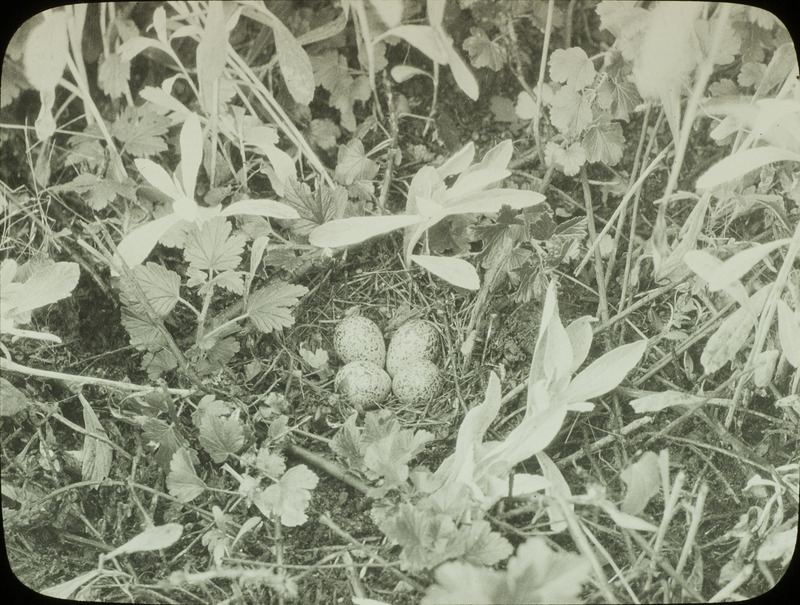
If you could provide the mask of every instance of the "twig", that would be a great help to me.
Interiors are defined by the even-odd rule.
[[[556,461],[557,465],[563,467],[573,463],[585,456],[594,452],[610,444],[621,436],[625,436],[652,422],[652,417],[648,416],[643,416],[633,421],[615,433],[611,433],[600,439],[588,445],[583,449]]]
[[[13,372],[68,382],[101,386],[127,391],[146,393],[157,391],[162,392],[162,386],[146,386],[94,377],[68,374],[23,366],[0,356],[0,369]],[[166,388],[170,394],[186,397],[195,392],[189,389]]]
[[[343,482],[369,497],[371,490],[366,484],[339,465],[297,445],[291,443],[286,446],[286,450],[289,455],[296,457],[321,470],[331,476]]]
[[[627,307],[622,311],[597,326],[592,330],[595,336],[603,332],[611,327],[618,322],[624,319],[629,315],[640,308],[650,303],[664,293],[673,289],[675,285],[671,283],[663,286],[652,291],[644,297],[635,303]]]
[[[691,513],[691,521],[684,541],[684,545],[676,567],[676,573],[681,573],[690,553],[692,549],[699,525],[703,517],[703,511],[707,495],[709,491],[709,487],[707,483],[703,482],[699,489],[694,508]]]
[[[754,564],[746,564],[735,577],[728,582],[729,583],[709,599],[709,603],[719,602],[724,600],[728,600],[733,594],[735,590],[739,588],[743,583],[749,579],[753,572],[754,568]]]
[[[643,550],[647,552],[656,563],[668,574],[694,599],[698,602],[705,602],[706,599],[699,593],[662,557],[655,553],[647,541],[635,531],[631,530],[624,530]]]

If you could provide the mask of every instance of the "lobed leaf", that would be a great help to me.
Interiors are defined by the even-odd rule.
[[[154,310],[159,316],[164,317],[168,315],[180,299],[179,291],[181,280],[180,275],[156,263],[150,262],[145,265],[134,266],[134,275]]]
[[[291,468],[282,476],[279,482],[270,486],[252,499],[264,515],[279,517],[282,525],[288,527],[302,525],[307,519],[305,511],[311,499],[311,492],[316,486],[318,482],[318,476],[303,464]]]
[[[217,273],[237,269],[242,259],[242,254],[246,241],[243,235],[239,234],[231,235],[232,226],[229,221],[221,217],[217,217],[203,223],[188,232],[184,244],[184,258],[195,269],[210,271]]]
[[[187,503],[193,500],[204,492],[206,488],[205,483],[197,475],[191,457],[187,449],[182,447],[174,453],[170,462],[170,471],[167,477],[166,482],[169,493],[183,503]]]
[[[550,75],[553,80],[562,83],[577,91],[589,86],[594,82],[596,71],[591,60],[583,49],[578,47],[573,47],[566,49],[557,49],[550,55]]]
[[[228,417],[211,414],[204,414],[200,422],[199,433],[199,441],[201,445],[209,454],[214,462],[219,464],[225,462],[229,456],[237,454],[244,445],[244,435],[242,421],[234,414]]]
[[[299,298],[307,293],[308,289],[303,286],[295,285],[280,281],[276,281],[252,293],[247,302],[246,313],[255,326],[264,333],[268,333],[293,325],[294,321],[292,310],[299,302]]]

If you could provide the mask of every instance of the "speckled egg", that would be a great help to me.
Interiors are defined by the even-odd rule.
[[[386,371],[374,364],[360,360],[355,360],[342,367],[337,373],[334,380],[335,391],[341,395],[353,406],[360,407],[382,403],[387,399],[392,387],[392,382]]]
[[[385,366],[386,348],[384,338],[377,324],[365,317],[359,316],[349,316],[340,321],[334,331],[333,340],[336,353],[344,363],[360,360],[372,363],[381,368]]]
[[[440,350],[440,336],[433,324],[424,320],[413,320],[404,324],[396,331],[389,344],[386,360],[386,368],[389,375],[393,377],[406,365],[415,361],[424,360],[435,362],[438,358]]]
[[[392,392],[403,405],[417,406],[428,402],[438,394],[443,384],[443,380],[439,369],[432,361],[422,359],[414,361],[403,366],[395,375],[392,381]]]

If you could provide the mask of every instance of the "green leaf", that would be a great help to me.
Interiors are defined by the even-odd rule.
[[[2,316],[11,318],[18,323],[28,323],[30,319],[30,312],[36,309],[56,302],[69,296],[77,284],[80,274],[79,264],[72,262],[60,262],[49,264],[32,272],[22,284],[12,281],[18,268],[15,261],[4,260],[2,265],[4,270]]]
[[[378,216],[357,217],[333,220],[313,229],[309,234],[309,241],[313,246],[332,248],[348,246],[360,243],[370,238],[422,222],[422,217],[414,215]]]
[[[231,236],[232,226],[229,221],[221,217],[216,217],[191,230],[187,233],[184,248],[184,256],[187,262],[197,269],[219,272],[236,269],[242,261],[241,257],[246,241],[243,235],[238,234]]]
[[[276,281],[252,293],[247,302],[246,313],[257,329],[267,333],[293,325],[294,321],[292,310],[299,302],[299,298],[305,295],[308,291],[307,287]]]
[[[713,292],[718,291],[738,282],[744,275],[776,249],[790,243],[792,239],[782,239],[754,246],[743,250],[716,266],[713,271],[701,275],[708,283],[709,290]],[[695,250],[686,253],[684,259],[694,271],[694,261],[708,252]]]
[[[44,13],[44,18],[28,32],[22,53],[22,60],[26,77],[29,83],[37,90],[41,92],[55,89],[59,82],[66,66],[69,55],[68,21],[64,12],[49,10]]]
[[[465,561],[475,565],[492,566],[509,557],[513,552],[513,547],[508,540],[499,533],[491,531],[491,524],[484,519],[479,519],[470,524],[465,524],[460,527],[455,542],[463,544],[464,553],[461,558]]]
[[[566,49],[557,49],[550,55],[550,75],[553,80],[562,83],[566,83],[569,88],[578,91],[591,85],[594,81],[596,72],[593,64],[584,50],[578,47]]]
[[[143,439],[147,442],[154,442],[157,447],[155,455],[156,461],[165,469],[169,467],[171,459],[176,451],[182,447],[188,447],[188,443],[179,431],[175,425],[169,424],[159,419],[150,417],[145,419],[142,424],[143,432]]]
[[[312,57],[311,62],[316,83],[330,92],[329,105],[339,110],[341,117],[341,125],[349,131],[355,130],[356,124],[353,108],[355,101],[364,101],[370,98],[371,92],[369,84],[369,79],[365,76],[352,77],[345,57],[334,50],[330,50],[321,55]]]
[[[12,385],[9,381],[0,376],[0,417],[13,416],[26,409],[32,404],[27,395]]]
[[[589,163],[601,162],[607,165],[612,166],[619,162],[623,154],[625,141],[621,126],[618,122],[602,121],[588,127],[582,139],[582,145]]]
[[[200,479],[196,473],[192,459],[187,449],[182,447],[175,452],[170,462],[170,471],[167,477],[166,482],[169,493],[183,503],[187,503],[193,500],[204,492],[206,488],[205,483]]]
[[[227,366],[240,349],[240,344],[235,338],[230,337],[226,338],[213,339],[213,344],[202,340],[198,345],[204,354],[197,363],[197,370],[198,374],[203,375],[209,374]]]
[[[180,276],[176,273],[154,262],[148,262],[147,264],[134,267],[134,275],[156,313],[162,317],[167,316],[172,310],[179,300]]]
[[[346,144],[339,147],[335,176],[338,181],[345,185],[349,185],[358,180],[364,179],[369,180],[375,177],[378,171],[378,164],[366,156],[363,143],[360,139],[356,138]]]
[[[706,374],[713,374],[734,357],[745,345],[751,332],[755,325],[755,319],[764,306],[771,284],[767,284],[749,298],[747,307],[741,307],[729,315],[709,338],[701,355],[701,362]]]
[[[127,106],[111,126],[111,134],[124,144],[124,150],[137,158],[144,158],[152,156],[167,150],[168,148],[165,138],[170,122],[170,118],[155,112],[153,104],[147,103],[141,106]]]
[[[341,458],[347,463],[348,467],[354,470],[360,470],[364,467],[363,462],[366,446],[361,436],[361,429],[356,426],[356,420],[359,414],[355,411],[342,426],[330,442],[329,446],[333,452]]]
[[[305,512],[311,498],[311,492],[316,486],[318,482],[318,476],[303,464],[290,468],[281,478],[279,482],[270,486],[255,496],[253,501],[266,517],[279,517],[283,526],[290,527],[302,525],[307,519]]]
[[[617,387],[631,369],[638,364],[645,351],[647,344],[647,340],[640,340],[619,347],[603,355],[591,364],[571,381],[564,394],[564,399],[569,403],[586,401],[604,394]]]
[[[202,105],[210,112],[215,102],[214,85],[223,74],[227,59],[228,33],[224,11],[221,3],[208,5],[204,27],[200,33],[200,40],[196,49],[196,60],[198,79],[200,87]]]
[[[300,218],[292,223],[291,228],[302,235],[309,235],[314,228],[326,223],[343,217],[348,203],[347,191],[342,187],[338,186],[333,190],[321,183],[313,193],[308,185],[295,180],[289,180],[286,185],[284,193],[284,202],[296,210]]]
[[[255,465],[262,473],[268,477],[281,477],[286,471],[286,463],[283,455],[274,452],[270,452],[266,446],[262,445],[258,452]]]
[[[120,98],[128,89],[128,82],[130,79],[130,61],[123,59],[119,51],[108,54],[108,56],[101,55],[99,61],[97,80],[98,84],[105,94],[114,99]]]
[[[479,85],[474,75],[454,47],[450,39],[445,35],[441,35],[447,40],[443,45],[440,40],[440,45],[445,46],[447,57],[447,63],[459,88],[472,100],[475,101],[479,98]]]
[[[498,71],[503,68],[507,60],[507,54],[505,48],[500,44],[492,40],[488,37],[483,29],[471,26],[470,31],[471,35],[464,40],[463,47],[469,55],[470,61],[475,68],[487,67],[494,71]]]
[[[108,436],[99,419],[90,404],[83,396],[79,395],[82,406],[85,431],[106,439],[106,442],[91,435],[85,435],[82,453],[82,480],[87,481],[97,481],[105,479],[110,473],[113,456],[113,449],[108,442]]]
[[[105,558],[113,558],[121,554],[127,554],[137,552],[144,552],[168,548],[180,539],[183,531],[183,525],[176,523],[170,523],[165,525],[149,527],[139,534],[124,544],[105,555]]]
[[[244,439],[243,424],[235,413],[228,417],[219,416],[212,414],[205,414],[200,422],[199,433],[199,440],[201,445],[211,457],[214,462],[219,464],[225,461],[229,455],[238,453],[244,445]]]
[[[309,140],[323,149],[327,151],[331,150],[336,145],[336,141],[341,134],[341,130],[334,122],[327,118],[315,118],[310,122],[307,133]]]
[[[448,60],[447,54],[440,43],[433,28],[427,25],[400,25],[389,30],[385,35],[393,35],[401,38],[425,54],[427,57],[441,65],[447,64]]]
[[[421,510],[408,503],[402,503],[395,514],[383,520],[379,525],[382,532],[391,540],[395,542],[403,548],[402,558],[410,570],[415,571],[433,567],[449,559],[460,556],[464,550],[457,545],[453,549],[452,544],[457,532],[456,526],[451,518],[444,514],[437,514],[429,510]]]
[[[789,363],[796,368],[800,368],[800,322],[798,322],[797,313],[793,312],[789,306],[782,299],[778,299],[777,303],[778,321],[778,331],[781,348]]]
[[[139,305],[129,306],[124,304],[121,313],[121,322],[130,336],[130,344],[137,348],[156,350],[160,347],[168,345],[165,339],[159,330],[150,320],[144,311]]]
[[[590,101],[586,96],[565,86],[555,93],[550,110],[551,120],[554,126],[561,132],[567,134],[579,134],[591,123],[593,116]]]
[[[747,87],[758,86],[763,79],[767,69],[766,64],[758,62],[748,61],[743,63],[738,76],[737,81],[740,86]]]
[[[620,476],[627,488],[625,498],[621,505],[622,512],[636,516],[642,512],[652,497],[656,495],[661,489],[658,455],[649,451],[643,454],[639,460],[623,469]]]
[[[397,25],[402,21],[403,7],[403,2],[400,0],[370,0],[371,5],[388,27],[393,27]]]
[[[456,286],[470,290],[478,290],[480,287],[480,279],[473,265],[462,259],[451,257],[444,257],[424,255],[415,255],[411,254],[410,259],[438,277]]]
[[[141,363],[141,368],[148,373],[148,377],[152,380],[157,380],[165,373],[177,368],[178,362],[175,356],[169,350],[163,349],[152,350],[148,351],[143,357]]]
[[[270,23],[274,36],[278,61],[286,86],[293,99],[301,105],[309,105],[313,99],[315,86],[314,81],[314,73],[311,61],[304,49],[291,32],[277,17],[265,9],[262,9],[271,16]]]
[[[552,141],[548,141],[545,147],[545,160],[548,165],[554,164],[562,170],[566,176],[573,176],[577,175],[580,169],[586,162],[586,155],[584,150],[580,143],[574,142],[566,149],[560,145]]]
[[[435,583],[428,588],[420,605],[433,605],[443,603],[558,603],[579,602],[583,584],[590,580],[591,564],[585,557],[566,552],[555,552],[548,546],[543,538],[536,537],[529,539],[517,549],[515,556],[510,557],[506,571],[498,571],[461,562],[446,562],[435,570]]]
[[[774,146],[764,146],[737,152],[716,163],[697,179],[696,188],[702,190],[711,189],[726,182],[744,177],[747,173],[768,164],[780,161],[800,162],[800,154]]]
[[[384,488],[388,489],[404,484],[408,478],[409,471],[407,454],[404,450],[402,441],[399,437],[399,433],[391,433],[390,435],[369,444],[366,448],[363,461],[366,468],[376,477],[382,477],[385,483]]]

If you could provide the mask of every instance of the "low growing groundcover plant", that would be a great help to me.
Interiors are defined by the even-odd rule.
[[[95,3],[55,7],[20,23],[4,54],[0,99],[0,461],[5,552],[14,577],[34,594],[100,602],[353,603],[712,602],[752,598],[781,584],[797,542],[800,398],[800,91],[795,45],[781,20],[765,10],[729,3],[446,0],[343,0],[302,3],[244,1]]]

